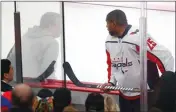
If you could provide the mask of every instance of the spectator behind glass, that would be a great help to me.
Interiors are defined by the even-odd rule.
[[[1,59],[1,92],[11,91],[12,90],[12,86],[7,83],[11,82],[13,79],[13,75],[14,73],[12,65],[11,67],[11,62],[7,59]]]
[[[105,95],[104,98],[105,112],[119,112],[120,110],[117,104],[113,99],[111,96],[107,95]]]
[[[70,105],[71,103],[71,91],[69,89],[65,88],[60,88],[56,89],[56,90],[53,95],[54,99],[53,103],[54,105],[54,112],[62,112],[65,107]]]
[[[101,94],[97,93],[93,93],[89,94],[87,98],[85,103],[86,111],[89,112],[104,112],[104,98]]]
[[[34,95],[32,89],[27,85],[23,84],[19,84],[17,85],[16,85],[12,92],[12,109],[11,107],[10,112],[30,112],[34,111],[32,109],[32,105],[34,97]]]

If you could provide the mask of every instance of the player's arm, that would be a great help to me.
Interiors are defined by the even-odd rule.
[[[115,86],[117,82],[114,76],[113,74],[112,76],[112,68],[111,57],[109,52],[107,42],[106,44],[106,51],[107,59],[107,63],[108,69],[107,67],[108,77],[108,83],[110,83]]]
[[[107,66],[108,78],[108,83],[104,83],[101,88],[101,91],[108,92],[111,90],[105,88],[105,86],[115,86],[117,82],[116,82],[115,78],[112,74],[112,70],[111,59],[110,54],[108,50],[107,43],[106,44],[106,50],[107,60],[107,64],[108,68]]]
[[[42,74],[38,77],[38,80],[42,81],[50,76],[54,71],[54,66],[56,61],[58,57],[59,51],[59,43],[58,45],[57,41],[54,40],[54,41],[50,43],[45,51],[45,54],[44,52],[43,56],[40,69]]]
[[[166,71],[173,71],[174,69],[174,62],[175,62],[173,57],[171,53],[167,48],[162,45],[161,45],[154,40],[148,33],[147,35],[147,56],[148,60],[152,61],[152,62],[156,63],[161,73],[165,72]],[[139,53],[140,47],[139,48],[140,43],[140,37],[138,34],[138,43],[137,41],[138,45],[137,44],[136,49]]]

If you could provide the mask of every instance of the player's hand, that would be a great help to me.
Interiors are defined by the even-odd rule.
[[[111,90],[104,88],[107,86],[114,86],[110,83],[104,83],[101,88],[101,91],[105,92],[109,92]]]
[[[49,66],[41,75],[36,78],[38,80],[41,82],[45,81],[45,79],[47,79],[54,71],[54,66],[56,62],[57,61],[52,61],[52,62]]]

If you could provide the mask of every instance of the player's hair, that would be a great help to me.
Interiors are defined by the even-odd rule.
[[[1,59],[1,80],[5,79],[4,78],[4,74],[6,73],[9,73],[11,62],[7,59]]]
[[[125,13],[121,10],[114,10],[112,11],[107,14],[106,21],[112,22],[113,20],[116,24],[121,25],[127,25],[128,24],[127,19]]]

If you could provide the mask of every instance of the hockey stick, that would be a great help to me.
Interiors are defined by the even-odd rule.
[[[73,83],[77,86],[81,87],[94,88],[100,88],[98,89],[102,88],[102,85],[98,85],[88,84],[81,83],[77,78],[74,73],[69,63],[67,62],[66,61],[63,65],[64,70],[67,75]],[[140,89],[136,88],[128,88],[113,86],[106,86],[103,88],[111,90],[120,90],[132,92],[140,92]],[[148,90],[148,92],[153,92],[153,90]]]

